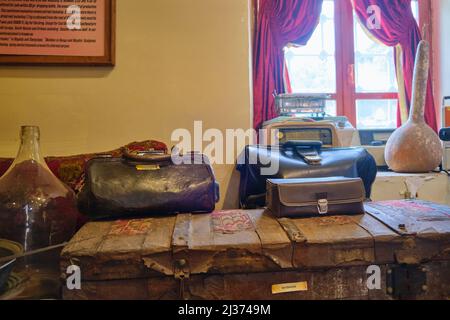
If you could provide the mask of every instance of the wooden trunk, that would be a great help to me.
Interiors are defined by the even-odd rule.
[[[186,214],[170,217],[88,223],[62,252],[62,274],[70,264],[80,266],[82,279],[81,290],[64,289],[64,299],[335,299],[450,299],[450,208],[421,201],[392,201],[367,204],[367,214],[358,216],[319,217],[303,219],[276,219],[262,210],[245,211],[241,210],[222,211],[204,215]],[[374,281],[379,273],[378,287]]]

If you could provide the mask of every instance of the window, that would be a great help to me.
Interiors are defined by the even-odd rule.
[[[312,37],[306,46],[299,47],[289,46],[285,49],[285,55],[292,91],[296,93],[320,93],[329,94],[331,98],[327,103],[327,114],[332,115],[345,115],[359,129],[370,129],[395,128],[397,124],[397,109],[398,89],[394,58],[394,48],[386,46],[372,39],[360,25],[352,9],[350,1],[342,1],[324,0],[322,13],[319,24]],[[419,1],[413,1],[412,7],[417,20],[419,15]]]
[[[312,37],[306,46],[300,47],[292,47],[286,48],[285,52],[286,62],[291,83],[292,91],[298,93],[320,93],[331,94],[332,98],[327,104],[327,114],[336,115],[336,94],[337,88],[336,65],[335,34],[335,10],[334,1],[324,1],[322,9],[322,14],[319,24]]]

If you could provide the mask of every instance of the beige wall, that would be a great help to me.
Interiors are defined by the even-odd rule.
[[[249,58],[249,5],[247,0],[119,0],[117,11],[117,64],[115,68],[19,67],[0,67],[0,156],[14,156],[18,145],[17,137],[20,124],[35,124],[41,127],[43,148],[46,154],[63,155],[108,150],[136,140],[157,139],[169,144],[172,131],[177,128],[193,128],[193,120],[203,120],[205,128],[249,128],[251,121],[251,108]],[[234,166],[216,166],[215,171],[222,188],[222,200],[227,208],[236,204],[237,188]],[[233,186],[228,191],[228,184],[233,175]]]

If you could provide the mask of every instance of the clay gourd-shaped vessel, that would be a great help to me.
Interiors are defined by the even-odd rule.
[[[442,161],[443,153],[442,145],[438,136],[425,122],[424,115],[424,111],[426,99],[428,76],[429,76],[430,52],[429,44],[425,41],[421,41],[419,45],[416,58],[413,83],[412,104],[408,121],[394,132],[388,141],[385,151],[385,156],[386,162],[391,170],[402,173],[424,173],[429,172],[437,168]]]

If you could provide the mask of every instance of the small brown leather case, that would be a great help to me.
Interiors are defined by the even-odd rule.
[[[277,217],[298,217],[328,215],[349,215],[364,214],[365,189],[362,180],[357,178],[331,177],[329,178],[289,179],[271,179],[267,180],[267,187],[266,200],[268,209]]]

